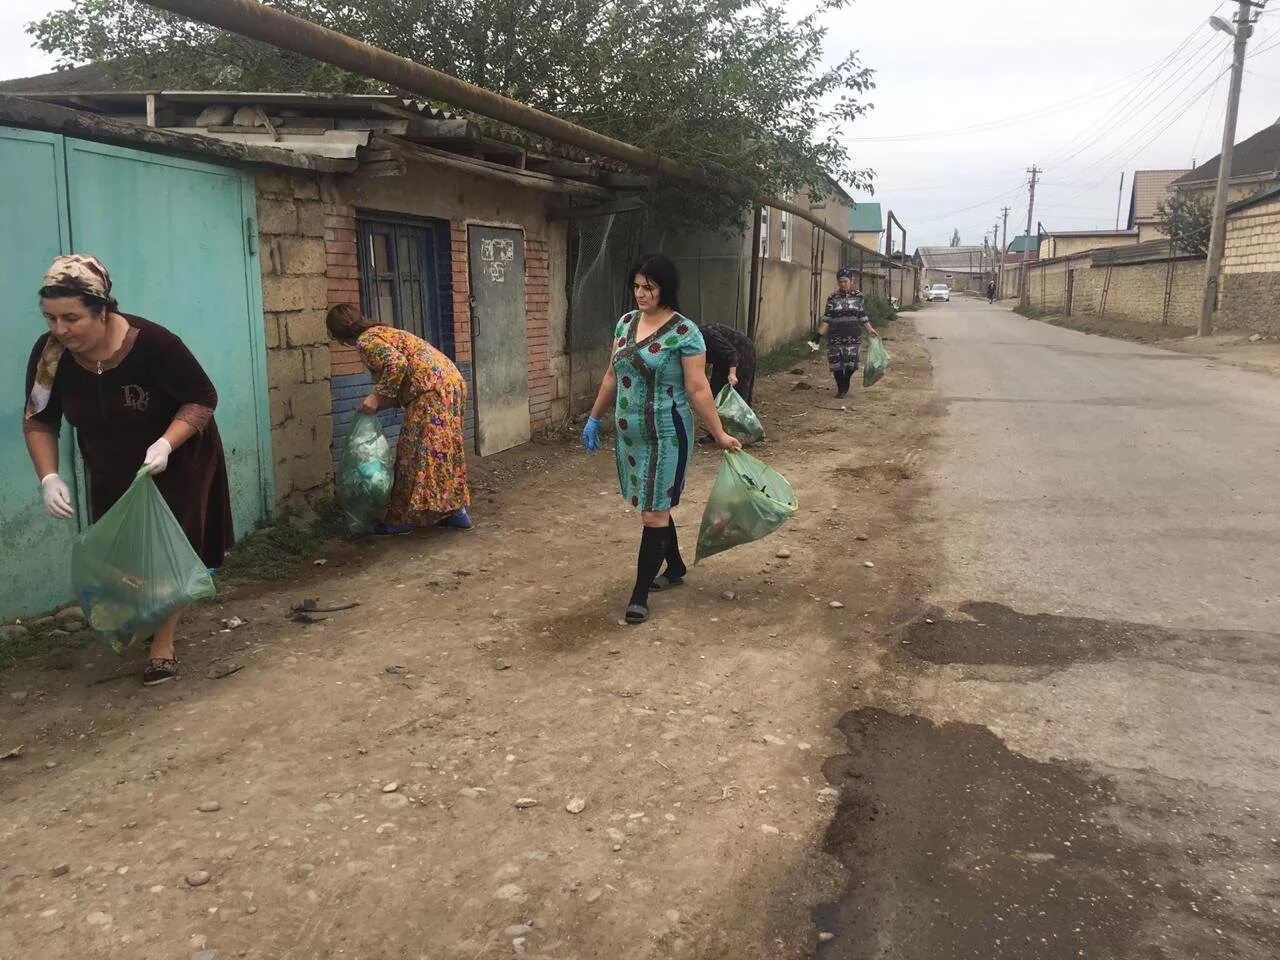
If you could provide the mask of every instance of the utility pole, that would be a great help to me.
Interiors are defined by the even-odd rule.
[[[1120,177],[1120,182],[1117,201],[1115,228],[1117,232],[1119,230],[1120,216],[1123,195],[1125,174],[1122,170]]]
[[[1027,280],[1027,263],[1030,251],[1026,249],[1026,243],[1029,239],[1032,227],[1036,184],[1039,175],[1042,171],[1034,165],[1026,171],[1030,176],[1030,185],[1026,232],[1024,236],[1024,247],[1021,260],[1019,285],[1020,289],[1020,304],[1025,310],[1029,305],[1029,290]]]
[[[1000,242],[999,223],[997,222],[993,224],[992,237],[992,270],[993,274],[992,279],[998,285],[999,279],[1000,263],[1002,255],[1002,251],[999,246]]]
[[[1003,225],[1000,252],[1000,266],[998,286],[998,293],[1002,298],[1004,294],[1003,282],[1004,280],[1004,262],[1007,255],[1007,227],[1010,208],[1006,205],[1002,210]]]
[[[1239,0],[1234,30],[1220,18],[1210,17],[1210,25],[1234,36],[1232,68],[1218,172],[1209,249],[1207,254],[1205,288],[1198,330],[1198,336],[1209,336],[1213,329],[1213,314],[1217,304],[1219,289],[1219,278],[1225,245],[1225,219],[1237,119],[1247,43],[1253,31],[1251,7],[1265,5],[1247,0]]]

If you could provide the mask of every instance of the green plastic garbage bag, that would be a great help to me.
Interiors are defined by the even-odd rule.
[[[353,532],[364,532],[384,519],[393,481],[393,454],[376,415],[357,412],[339,462],[336,477],[336,492],[339,503]]]
[[[763,538],[776,530],[796,512],[798,501],[792,487],[780,474],[748,454],[735,451],[726,452],[703,515],[696,548],[695,563],[736,546]]]
[[[127,491],[72,547],[71,580],[89,626],[118,651],[149,635],[173,613],[197,601],[214,597],[216,592],[211,575],[196,552],[149,474],[141,470]]]
[[[881,338],[873,335],[869,340],[864,368],[863,383],[864,388],[871,386],[882,378],[890,363],[890,358],[883,345]]]
[[[725,430],[745,445],[749,445],[762,441],[765,437],[764,429],[755,413],[732,385],[726,384],[716,397],[716,407]]]

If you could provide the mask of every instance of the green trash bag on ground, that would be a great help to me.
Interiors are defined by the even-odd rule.
[[[716,397],[716,407],[725,430],[745,445],[749,445],[762,441],[765,437],[764,429],[755,413],[732,385],[726,384]]]
[[[352,532],[365,532],[372,526],[383,521],[391,492],[393,480],[393,455],[377,416],[365,413],[357,413],[339,461],[335,482],[337,498]]]
[[[881,338],[877,336],[868,337],[867,357],[864,364],[863,387],[869,387],[881,379],[889,366],[890,358],[883,345]]]
[[[211,575],[196,552],[149,474],[140,472],[126,492],[73,546],[71,560],[71,581],[89,626],[119,652],[136,641],[147,637],[172,614],[196,601],[213,598],[216,592]]]
[[[726,452],[703,515],[696,548],[695,563],[736,546],[760,539],[772,533],[794,514],[799,504],[792,487],[780,474],[748,454],[735,451]]]

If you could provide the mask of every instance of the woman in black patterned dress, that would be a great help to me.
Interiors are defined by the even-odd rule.
[[[837,271],[838,291],[828,298],[824,315],[817,332],[810,342],[816,350],[824,333],[828,338],[828,362],[837,386],[836,398],[844,398],[848,393],[852,377],[859,365],[861,336],[864,329],[870,336],[878,336],[867,315],[863,294],[854,289],[854,270],[843,266]]]

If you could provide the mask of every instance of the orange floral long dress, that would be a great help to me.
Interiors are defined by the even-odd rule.
[[[387,326],[375,326],[363,332],[355,342],[362,360],[376,380],[375,393],[404,408],[405,414],[397,445],[394,481],[386,520],[387,524],[433,525],[449,513],[470,505],[464,446],[465,381],[455,365],[445,355],[425,341],[406,331]]]

